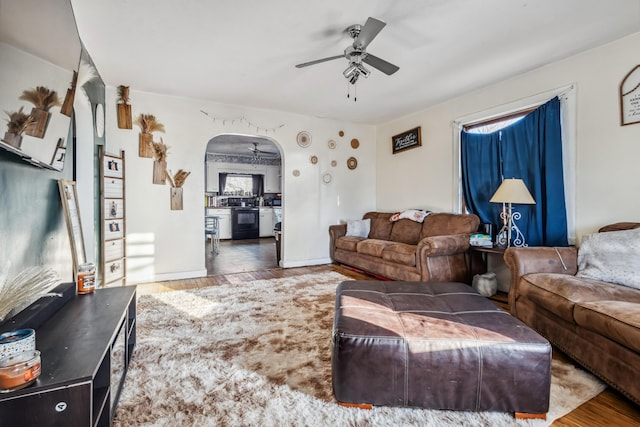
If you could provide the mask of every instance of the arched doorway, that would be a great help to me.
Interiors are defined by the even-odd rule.
[[[282,156],[278,143],[269,137],[237,134],[221,134],[209,139],[205,152],[205,217],[214,216],[218,218],[220,241],[217,250],[207,239],[204,246],[206,265],[208,275],[255,271],[279,267],[276,246],[274,225],[281,220],[282,180]]]

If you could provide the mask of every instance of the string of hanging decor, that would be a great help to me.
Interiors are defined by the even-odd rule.
[[[225,126],[228,124],[232,125],[239,124],[239,125],[246,124],[250,128],[256,130],[256,133],[258,133],[262,130],[267,134],[270,132],[275,134],[277,130],[285,126],[284,124],[272,127],[263,126],[255,123],[249,120],[243,116],[227,118],[216,117],[212,116],[207,112],[203,110],[200,110],[203,114],[209,117],[214,123],[218,122]]]

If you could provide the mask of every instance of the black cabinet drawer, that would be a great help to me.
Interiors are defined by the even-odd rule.
[[[26,395],[22,395],[18,398],[5,400],[0,403],[0,420],[7,425],[30,427],[46,427],[91,426],[91,383],[84,383],[63,388]]]

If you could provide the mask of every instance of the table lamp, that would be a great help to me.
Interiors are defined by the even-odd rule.
[[[512,204],[535,204],[535,201],[525,185],[522,179],[511,178],[513,179],[504,179],[503,181],[490,200],[490,202],[497,203],[503,203],[503,208],[500,215],[504,224],[497,237],[497,245],[504,247],[510,247],[513,240],[513,246],[520,247],[527,246],[524,236],[521,231],[516,225],[515,221],[521,218],[520,212],[513,211]],[[508,204],[508,208],[505,208],[505,204]]]

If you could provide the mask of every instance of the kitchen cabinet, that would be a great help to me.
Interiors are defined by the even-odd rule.
[[[219,192],[219,171],[217,166],[215,162],[211,161],[206,161],[206,192]]]
[[[281,193],[281,166],[277,166],[267,165],[266,170],[264,185],[264,193]]]
[[[231,239],[231,210],[228,208],[206,208],[206,216],[219,216],[219,233],[220,239]]]
[[[58,310],[50,319],[36,329],[38,349],[42,359],[40,376],[34,384],[22,389],[0,394],[0,421],[1,425],[26,426],[83,426],[106,427],[111,425],[136,340],[136,286],[97,289],[93,294],[76,295]]]
[[[259,220],[260,228],[259,237],[270,237],[274,236],[273,227],[273,208],[265,208],[261,207],[259,213]]]

